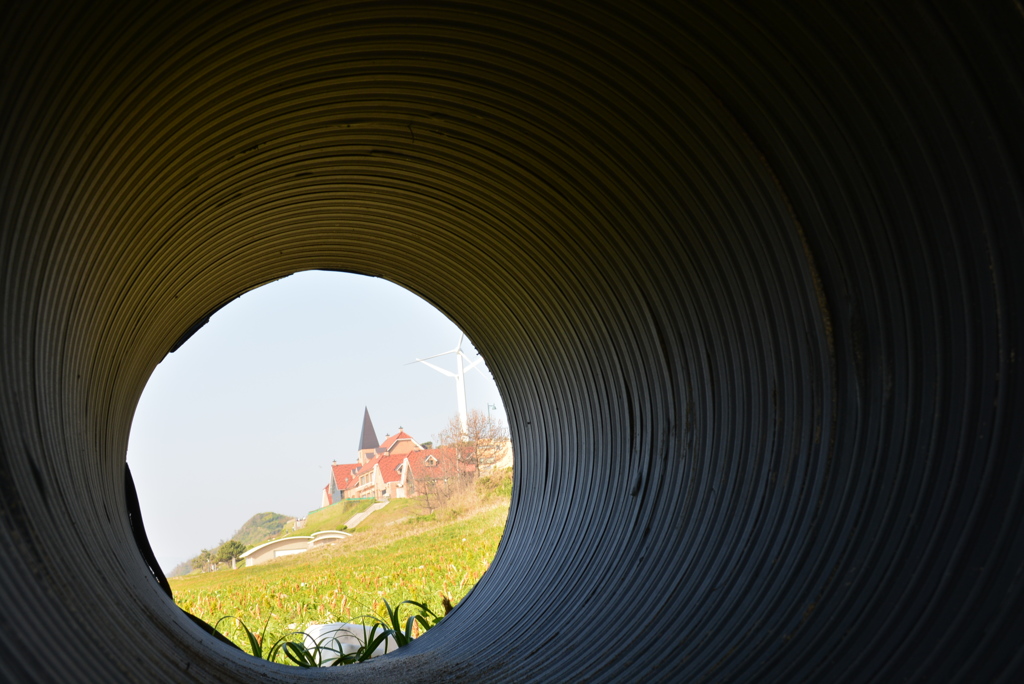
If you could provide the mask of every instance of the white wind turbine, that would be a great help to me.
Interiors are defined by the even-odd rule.
[[[459,415],[463,438],[468,435],[468,426],[465,381],[465,373],[474,368],[482,361],[482,357],[467,364],[466,355],[461,349],[464,338],[463,333],[457,346],[452,350],[423,358],[417,358],[413,363],[421,363],[445,375],[455,379],[456,385]],[[438,358],[449,354],[455,354],[457,371],[453,373],[434,364],[428,362],[428,359]]]

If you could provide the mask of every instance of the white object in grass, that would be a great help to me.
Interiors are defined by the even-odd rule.
[[[304,645],[312,653],[318,646],[321,652],[320,664],[322,668],[332,665],[337,658],[339,653],[350,654],[355,652],[364,644],[372,626],[340,622],[321,625],[310,624],[304,631]],[[373,652],[371,657],[376,657],[395,650],[399,647],[393,637],[389,636]],[[377,635],[381,634],[378,628]]]

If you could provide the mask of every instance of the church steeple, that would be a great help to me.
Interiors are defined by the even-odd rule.
[[[373,457],[375,448],[376,449],[380,446],[371,420],[368,412],[368,408],[364,407],[364,414],[358,448],[359,454],[359,460],[361,464],[365,464],[368,459]]]

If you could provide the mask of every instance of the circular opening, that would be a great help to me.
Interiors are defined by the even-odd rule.
[[[509,509],[512,457],[500,395],[482,359],[457,327],[427,302],[388,281],[349,274],[307,271],[254,290],[219,311],[156,368],[140,400],[132,426],[128,459],[156,563],[165,570],[177,604],[257,655],[288,664],[296,653],[272,645],[304,641],[318,661],[331,662],[336,640],[325,624],[362,622],[408,600],[425,606],[404,605],[400,618],[423,614],[412,630],[416,636],[466,595],[493,559]],[[374,650],[381,652],[401,645],[392,638]],[[258,638],[251,645],[246,629]]]

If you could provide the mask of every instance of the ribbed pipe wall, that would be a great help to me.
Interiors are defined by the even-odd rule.
[[[1016,682],[1024,680],[1024,428],[1020,369],[1024,188],[1024,10],[1018,1],[751,3],[713,0],[681,3],[415,2],[174,2],[59,4],[5,2],[0,9],[0,616],[0,681],[192,681],[709,682]],[[508,408],[518,462],[509,523],[492,569],[446,621],[403,652],[361,666],[311,672],[274,666],[237,654],[199,631],[161,594],[131,537],[122,482],[127,439],[136,402],[153,368],[191,325],[244,291],[305,269],[336,269],[386,278],[428,299],[462,327],[489,361]]]

